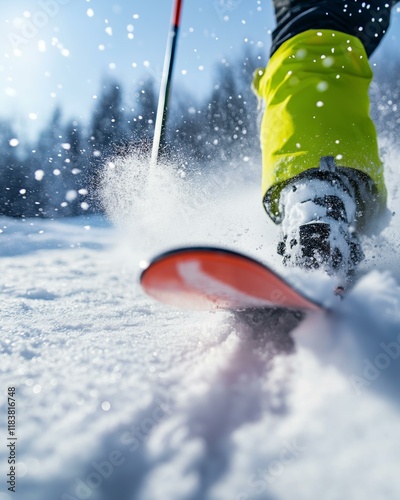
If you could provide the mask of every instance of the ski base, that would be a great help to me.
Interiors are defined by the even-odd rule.
[[[158,301],[176,308],[195,310],[205,310],[226,309],[234,311],[249,309],[286,309],[296,311],[319,311],[324,310],[323,306],[293,286],[272,269],[252,258],[231,250],[213,247],[189,247],[174,249],[154,258],[142,273],[140,279],[141,286],[146,293]]]

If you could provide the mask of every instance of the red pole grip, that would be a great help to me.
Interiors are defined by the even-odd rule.
[[[176,0],[175,6],[175,10],[173,18],[173,25],[175,28],[179,27],[180,23],[181,14],[182,6],[182,0]]]

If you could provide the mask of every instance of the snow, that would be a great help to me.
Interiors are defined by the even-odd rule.
[[[1,313],[0,354],[1,500],[76,500],[170,500],[360,499],[399,499],[398,473],[400,434],[398,381],[400,374],[400,301],[398,236],[399,218],[396,214],[382,236],[366,244],[367,260],[362,269],[364,275],[343,301],[331,297],[332,282],[318,274],[290,276],[303,282],[309,293],[330,302],[331,312],[311,314],[292,331],[292,342],[279,318],[272,319],[256,334],[227,312],[211,313],[173,311],[143,295],[138,284],[139,262],[171,246],[196,243],[218,244],[244,251],[281,269],[275,253],[276,230],[263,215],[259,197],[258,176],[251,164],[194,179],[164,166],[151,170],[143,160],[128,159],[111,163],[104,180],[104,201],[114,225],[96,216],[54,221],[0,219]],[[6,389],[16,386],[18,478],[16,496],[6,490]],[[388,155],[389,188],[395,187],[397,152]],[[400,204],[394,190],[390,199],[392,211]]]

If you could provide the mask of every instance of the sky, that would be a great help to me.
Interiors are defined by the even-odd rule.
[[[150,74],[160,83],[166,43],[170,26],[173,0],[120,0],[114,1],[94,0],[18,0],[13,2],[2,2],[0,8],[0,117],[11,117],[16,129],[32,135],[44,126],[51,112],[57,105],[61,105],[66,119],[75,118],[86,122],[101,90],[101,81],[108,75],[120,81],[127,92],[132,91],[141,79]],[[201,96],[207,94],[216,62],[222,59],[237,56],[247,43],[265,50],[266,63],[270,45],[270,34],[274,27],[271,0],[184,0],[181,27],[174,75],[175,89],[183,85],[194,94]],[[395,11],[391,31],[381,53],[400,50],[400,30],[399,13]]]

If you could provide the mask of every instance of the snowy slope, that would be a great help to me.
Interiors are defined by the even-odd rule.
[[[368,243],[364,277],[342,303],[330,298],[331,283],[318,274],[301,278],[310,292],[329,301],[335,313],[311,315],[287,337],[274,319],[257,336],[227,313],[195,313],[170,310],[142,295],[137,282],[140,261],[174,244],[207,243],[236,248],[281,268],[274,254],[275,230],[263,216],[259,203],[259,188],[247,173],[228,172],[219,179],[188,181],[164,169],[148,186],[138,164],[132,159],[112,169],[106,178],[104,198],[117,228],[96,217],[54,222],[40,220],[16,221],[0,218],[1,313],[0,350],[0,436],[6,423],[6,388],[16,386],[18,406],[18,473],[17,494],[7,494],[5,481],[7,453],[3,436],[0,447],[0,500],[69,500],[76,499],[111,500],[241,500],[400,499],[398,469],[400,456],[399,381],[400,371],[400,294],[396,230],[400,225],[399,216],[395,215],[383,236]],[[388,159],[388,176],[395,170],[397,154]],[[396,192],[391,192],[392,209],[398,205]]]

